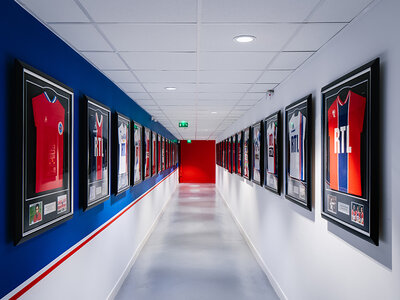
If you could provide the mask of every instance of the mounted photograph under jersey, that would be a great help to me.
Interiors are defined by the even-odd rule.
[[[263,184],[263,153],[262,149],[263,143],[262,145],[263,137],[263,122],[261,121],[251,126],[251,139],[252,143],[251,147],[252,151],[251,150],[252,164],[251,162],[252,168],[252,176],[251,174],[252,181],[262,186]]]
[[[322,216],[367,240],[378,244],[378,218],[379,196],[378,192],[379,172],[379,156],[377,151],[379,143],[379,124],[378,120],[379,100],[379,60],[378,58],[322,88],[322,139],[323,143],[322,168],[323,181]]]
[[[132,168],[133,172],[132,181],[132,185],[135,185],[140,183],[143,179],[143,148],[142,143],[143,139],[142,126],[138,123],[132,121],[131,125],[132,129],[132,137],[133,143],[132,152]]]
[[[286,150],[286,155],[285,194],[286,198],[298,204],[311,210],[312,206],[311,195],[311,123],[311,95],[308,95],[285,108],[285,128]]]
[[[265,188],[279,195],[280,194],[281,180],[281,159],[282,155],[281,138],[281,124],[280,111],[279,111],[267,117],[264,121],[264,184]]]
[[[111,113],[109,108],[89,97],[86,97],[86,144],[85,163],[87,170],[86,184],[84,185],[86,188],[86,199],[84,202],[84,210],[95,206],[107,200],[110,196],[110,133]]]
[[[129,118],[122,114],[116,112],[113,116],[113,135],[112,133],[113,141],[112,165],[113,181],[113,193],[117,195],[125,191],[130,188],[131,182],[131,165],[130,161],[131,151],[130,152],[131,144],[131,122]]]
[[[72,89],[47,75],[20,61],[16,61],[17,86],[13,117],[15,125],[12,130],[14,130],[12,144],[17,143],[14,151],[17,159],[12,160],[12,173],[16,174],[14,191],[16,192],[16,207],[16,217],[15,244],[25,241],[63,222],[72,217],[73,211],[72,191],[73,179],[73,94]]]

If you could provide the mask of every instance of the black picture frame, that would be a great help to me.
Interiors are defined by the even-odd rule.
[[[251,155],[251,127],[247,127],[247,128],[243,130],[243,177],[249,180],[251,180],[251,172],[252,168],[251,163],[252,160]]]
[[[138,122],[132,121],[131,129],[132,151],[131,168],[132,172],[131,181],[131,185],[136,185],[143,181],[143,127]]]
[[[12,207],[15,207],[15,217],[14,244],[18,245],[72,218],[74,212],[73,201],[73,152],[74,132],[73,128],[74,120],[74,94],[71,88],[46,74],[21,61],[15,60],[16,78],[16,100],[12,107],[13,122],[10,144],[14,158],[10,172],[15,180],[12,180],[12,189],[15,193]],[[52,180],[48,179],[51,172]]]
[[[118,112],[115,112],[112,117],[112,136],[113,140],[112,145],[112,169],[111,167],[112,175],[112,191],[115,195],[119,195],[129,189],[131,185],[131,120],[126,116]]]
[[[282,131],[281,114],[280,110],[265,118],[264,123],[264,142],[263,140],[264,148],[264,187],[269,190],[279,195],[280,195],[281,191],[282,171],[282,141],[281,137]]]
[[[376,58],[370,62],[339,78],[321,89],[322,111],[322,217],[356,235],[376,245],[379,245],[379,184],[380,180],[379,147],[379,116],[380,102],[379,95],[380,59]]]
[[[232,173],[236,174],[237,162],[237,153],[236,138],[236,134],[231,137],[232,145],[231,149],[232,155]]]
[[[160,173],[162,171],[161,164],[161,147],[162,149],[161,135],[159,134],[157,134],[157,173]]]
[[[158,174],[157,167],[157,136],[158,136],[156,132],[152,131],[151,134],[151,176],[154,176]]]
[[[255,183],[261,186],[263,185],[263,181],[264,175],[263,171],[264,167],[263,138],[263,121],[259,121],[251,126],[251,180]]]
[[[84,152],[86,170],[85,175],[85,183],[81,185],[85,187],[85,198],[83,204],[84,211],[98,205],[109,199],[111,194],[110,174],[111,168],[111,112],[109,108],[103,104],[85,95],[84,100],[86,110],[85,113],[85,124],[86,128],[85,133],[85,139],[86,143]]]
[[[312,209],[311,164],[312,130],[312,95],[310,94],[293,103],[285,108],[285,148],[286,152],[285,161],[286,168],[285,177],[285,197],[290,200],[299,205],[310,210]]]
[[[230,136],[228,139],[227,137],[228,149],[228,170],[231,174],[232,172],[232,139]]]
[[[166,168],[166,161],[165,152],[166,154],[165,149],[165,137],[162,137],[162,143],[161,147],[162,145],[161,161],[162,166],[162,170],[163,172]]]
[[[236,134],[237,138],[237,174],[242,177],[243,175],[243,131],[240,131]]]
[[[143,176],[143,180],[147,179],[151,177],[151,131],[148,127],[143,127]]]

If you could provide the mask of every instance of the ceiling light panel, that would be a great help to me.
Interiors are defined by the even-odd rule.
[[[197,66],[196,53],[172,52],[121,52],[120,54],[121,56],[133,70],[196,70]]]
[[[164,82],[167,86],[170,83],[196,83],[196,71],[145,71],[139,70],[141,71],[135,71],[135,73],[141,82],[148,83]]]
[[[197,0],[170,0],[166,1],[152,0],[120,0],[116,2],[107,0],[80,0],[80,1],[96,22],[195,22],[197,18]]]
[[[100,24],[99,26],[109,40],[115,47],[117,51],[196,51],[197,34],[196,25],[186,24],[104,24]]]
[[[18,2],[22,4],[26,7],[42,20],[45,22],[89,22],[89,20],[73,0],[53,1],[55,0],[19,0]],[[57,9],[55,9],[55,4],[56,6]]]
[[[201,17],[203,22],[230,22],[234,23],[243,22],[302,22],[320,0],[304,0],[300,1],[296,0],[281,0],[277,1],[271,0],[248,0],[244,1],[240,0],[221,0],[217,1],[213,0],[202,0],[202,13]]]
[[[159,93],[165,93],[166,91],[166,87],[171,86],[161,83],[144,83],[144,86],[148,92]],[[196,84],[192,84],[188,83],[189,84],[176,84],[172,85],[177,88],[176,89],[175,91],[169,91],[172,92],[182,92],[184,93],[189,92],[197,92],[197,89]]]
[[[200,50],[203,51],[280,51],[284,45],[294,33],[299,25],[297,24],[218,24],[205,24],[201,26],[201,36],[206,36],[207,38],[200,39]],[[253,43],[238,43],[233,40],[233,37],[243,34],[244,33],[250,33],[258,38]]]

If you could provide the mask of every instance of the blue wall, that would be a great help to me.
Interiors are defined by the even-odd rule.
[[[117,197],[112,196],[111,199],[84,213],[79,206],[79,159],[80,155],[79,134],[80,127],[79,120],[79,100],[83,95],[87,95],[109,106],[112,111],[116,110],[126,115],[145,126],[171,139],[176,138],[160,124],[151,121],[151,116],[134,102],[115,85],[68,46],[12,0],[0,0],[0,137],[1,141],[0,148],[0,268],[1,272],[0,289],[0,298],[9,292],[38,271],[120,211],[135,199],[171,172],[172,169],[165,170],[163,173],[145,181]],[[13,246],[13,223],[12,201],[20,201],[11,197],[12,193],[8,187],[10,182],[17,180],[9,176],[14,159],[7,146],[13,137],[9,135],[10,128],[13,124],[13,118],[9,113],[14,102],[14,61],[17,58],[73,88],[75,100],[74,105],[74,171],[74,215],[72,219],[18,246]]]

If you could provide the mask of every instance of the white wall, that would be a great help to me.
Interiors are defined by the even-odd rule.
[[[288,299],[400,299],[400,220],[398,216],[400,211],[400,160],[399,156],[400,142],[400,94],[397,89],[400,85],[400,0],[383,0],[378,2],[355,20],[326,45],[282,84],[278,86],[272,99],[260,103],[221,135],[219,140],[229,136],[310,93],[313,94],[314,137],[313,170],[313,208],[310,212],[287,200],[283,196],[278,196],[237,176],[217,167],[217,186],[257,250],[265,264]],[[382,160],[382,189],[380,219],[380,243],[378,247],[365,241],[321,218],[321,105],[320,88],[378,56],[381,58]]]
[[[103,231],[79,250],[47,276],[23,295],[22,299],[47,299],[51,300],[74,299],[96,300],[106,299],[119,289],[118,283],[123,280],[122,276],[126,273],[146,238],[147,234],[167,203],[178,184],[178,172],[176,171]],[[51,262],[47,267],[3,298],[7,299],[13,295],[55,262]],[[63,257],[78,245],[79,243],[60,256]]]

